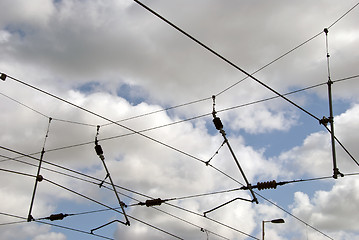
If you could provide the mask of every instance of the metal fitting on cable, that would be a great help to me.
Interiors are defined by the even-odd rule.
[[[213,117],[213,122],[217,130],[221,130],[223,129],[223,125],[219,117],[216,116],[217,111],[216,113],[215,108],[215,95],[212,96],[213,102],[213,109],[212,113]]]
[[[103,154],[103,150],[101,146],[101,145],[98,144],[98,140],[97,138],[99,134],[100,125],[97,126],[97,131],[95,139],[95,149],[96,153],[99,157],[102,160],[106,159],[105,158]]]
[[[257,186],[258,190],[269,189],[271,188],[276,189],[277,185],[276,181],[275,180],[271,180],[273,181],[259,182],[257,184]]]
[[[48,217],[44,218],[45,219],[53,221],[58,220],[64,220],[62,219],[70,215],[66,214],[60,213],[58,214],[53,214]]]
[[[1,72],[0,79],[4,81],[5,81],[7,76],[6,74],[2,73]]]

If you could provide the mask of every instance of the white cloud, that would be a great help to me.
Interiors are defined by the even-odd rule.
[[[0,25],[1,71],[70,101],[113,120],[119,120],[154,111],[160,112],[119,123],[136,131],[156,127],[211,112],[212,104],[210,97],[243,78],[243,74],[225,63],[131,1],[1,1]],[[298,1],[290,5],[280,1],[255,3],[208,1],[183,1],[179,2],[151,1],[149,5],[179,26],[249,72],[257,69],[317,33],[353,6],[354,2],[341,3],[321,1],[314,4],[310,1]],[[193,195],[238,187],[237,183],[200,161],[171,148],[172,147],[207,162],[224,140],[219,133],[214,133],[211,116],[190,121],[144,132],[146,136],[159,140],[162,144],[137,134],[119,137],[132,131],[113,124],[101,127],[99,137],[111,175],[116,184],[153,197],[169,198]],[[269,102],[217,113],[223,122],[231,145],[250,182],[292,177],[332,175],[329,134],[324,131],[312,132],[303,140],[303,144],[270,159],[266,155],[265,149],[248,145],[241,132],[260,137],[264,134],[275,134],[279,131],[297,136],[293,129],[303,116],[281,99]],[[87,123],[92,126],[73,124],[53,119],[45,148],[44,160],[104,179],[106,173],[93,148],[97,124],[107,124],[105,120],[67,105],[8,79],[1,83],[3,93],[51,117]],[[356,226],[341,218],[344,212],[352,220],[357,219],[350,210],[357,199],[355,192],[356,181],[348,176],[335,182],[331,189],[302,189],[295,194],[292,211],[321,229],[327,230],[338,239],[356,238]],[[324,34],[256,75],[261,81],[281,92],[327,81]],[[0,137],[1,145],[26,153],[40,152],[44,140],[48,119],[4,97],[1,102],[2,133]],[[358,41],[355,25],[357,16],[353,11],[330,29],[331,68],[333,79],[356,75],[357,57],[353,51]],[[237,229],[259,237],[261,219],[290,218],[273,206],[263,204],[261,199],[261,204],[257,205],[242,201],[236,201],[209,214],[213,218]],[[355,133],[358,129],[357,81],[353,81],[333,84],[334,100],[341,99],[352,106],[345,112],[335,117],[335,131],[337,136],[353,155],[357,156]],[[99,206],[44,181],[39,186],[36,196],[34,214],[41,217],[64,210],[71,212],[93,210]],[[34,183],[31,178],[4,173],[0,178],[6,185],[0,189],[1,211],[26,216]],[[129,214],[187,239],[206,239],[206,234],[196,227],[149,208],[136,207],[126,209]],[[273,96],[271,92],[248,79],[216,97],[216,110],[224,109]],[[112,206],[117,204],[114,193],[94,185],[42,169],[44,177]],[[1,239],[66,239],[70,234],[33,223],[3,227]],[[252,198],[247,190],[217,195],[175,201],[171,203],[201,213],[237,197]],[[244,239],[242,235],[212,221],[162,204],[161,209],[231,239]],[[133,220],[130,227],[119,225],[115,234],[117,238],[145,239],[168,239],[167,235]],[[244,181],[227,147],[223,146],[211,161],[213,165],[241,182]],[[304,237],[303,228],[288,220],[294,226],[292,231],[284,226],[266,226],[268,238],[287,239],[291,234]],[[102,218],[82,216],[75,227],[88,230],[114,216],[111,212]],[[1,167],[36,175],[36,167],[8,160],[0,161]],[[344,173],[352,172],[355,164],[337,145],[337,158],[339,169]],[[160,111],[169,106],[208,97],[207,101],[168,111]],[[313,106],[311,95],[292,98],[307,107]],[[325,86],[312,91],[315,96],[326,97]],[[123,84],[130,86],[129,93],[117,96]],[[143,201],[148,198],[121,190],[132,197]],[[138,97],[143,102],[135,106],[130,103]],[[30,158],[20,158],[27,163],[39,164]],[[126,204],[137,202],[121,195]],[[271,196],[280,199],[282,192],[278,190]],[[338,203],[334,212],[330,206],[332,202]],[[94,84],[95,88],[85,91],[88,84]],[[3,156],[17,156],[1,150]],[[335,225],[334,219],[340,219],[343,223]],[[316,237],[318,233],[309,232],[309,237]],[[104,230],[107,236],[112,236],[113,232]],[[349,204],[339,197],[352,200]],[[77,143],[81,146],[67,148]],[[57,168],[44,163],[45,167]],[[9,237],[10,231],[17,234]],[[15,220],[8,217],[3,221]]]

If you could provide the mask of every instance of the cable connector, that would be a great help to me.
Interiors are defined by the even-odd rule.
[[[274,188],[272,189],[276,189],[277,185],[276,181],[274,180],[270,181],[262,182],[258,182],[256,188],[257,186],[258,190],[269,189]]]
[[[325,126],[327,126],[327,124],[331,122],[332,121],[334,121],[332,119],[328,118],[327,119],[324,115],[323,118],[319,120],[319,124],[321,124]]]
[[[134,205],[145,206],[150,207],[155,206],[159,206],[163,203],[167,201],[169,201],[169,199],[165,199],[163,200],[160,198],[156,198],[158,199],[151,199],[147,200],[144,202],[140,202],[136,204],[132,205],[133,207]]]
[[[7,77],[7,75],[3,73],[1,73],[0,78],[1,80],[5,81]]]
[[[53,221],[58,220],[62,220],[66,217],[70,215],[68,214],[58,213],[60,214],[52,214],[48,217],[42,219],[44,219]]]

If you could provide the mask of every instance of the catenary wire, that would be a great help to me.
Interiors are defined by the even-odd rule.
[[[114,240],[115,239],[111,238],[97,234],[92,233],[82,230],[73,228],[60,225],[47,222],[41,221],[39,221],[35,220],[35,222],[39,223],[56,227],[72,231],[80,233],[97,237],[104,239]],[[10,216],[11,217],[21,219],[25,219],[27,218],[19,216],[12,214],[4,213],[0,212],[0,215]],[[24,221],[24,223],[29,223],[26,221]]]
[[[102,203],[85,195],[75,191],[69,188],[55,182],[44,177],[42,181],[45,181],[53,185],[63,189],[76,195],[86,199],[111,210],[121,214],[123,215],[123,213],[115,208],[112,207]],[[182,239],[182,238],[178,236],[160,228],[146,222],[135,217],[131,216],[128,215],[128,217],[143,224],[162,232],[167,234],[173,237],[178,239]],[[26,176],[35,177],[35,176],[24,173],[19,172],[5,169],[0,169],[2,171],[13,173]],[[41,221],[37,221],[35,222],[39,222]]]
[[[319,36],[324,32],[322,31],[321,31],[302,43],[300,44],[288,51],[276,58],[272,61],[260,68],[252,73],[250,74],[253,75],[257,73],[267,67],[284,57],[297,49],[301,47],[307,43],[313,40]],[[328,29],[335,25],[338,22],[343,18],[355,8],[359,5],[359,3],[357,3],[350,9],[336,20],[328,27],[327,26]],[[223,93],[227,91],[246,79],[248,78],[248,76],[244,78],[233,84],[216,94],[216,96],[218,96]]]
[[[288,214],[292,216],[301,222],[310,227],[314,230],[317,231],[325,236],[330,238],[329,236],[300,219],[281,207],[275,204],[274,205]],[[332,177],[320,177],[318,178],[305,179],[295,180],[291,181],[292,183],[297,182],[312,181],[317,180],[328,179]],[[213,219],[206,217],[206,218],[215,222],[216,223],[246,235],[247,234],[237,229],[235,229],[227,225]],[[164,203],[171,206],[182,210],[199,216],[203,216],[197,213],[180,207],[169,203]],[[257,194],[265,200],[271,203],[273,203],[271,201],[265,198],[261,195],[257,193],[255,194]],[[345,174],[348,175],[358,175],[359,173],[352,173],[350,174]],[[235,191],[235,189],[230,189],[232,190],[225,190],[228,191]],[[8,171],[10,172],[17,173],[13,171],[12,171]],[[28,175],[34,177],[36,176],[30,175]],[[143,196],[146,196],[142,194],[140,194]],[[243,184],[240,185],[244,186]]]
[[[44,163],[47,163],[63,169],[89,178],[95,180],[100,181],[102,180],[96,178],[77,171],[60,166],[56,164],[54,164],[44,161]],[[245,235],[250,236],[250,235],[242,231],[229,226],[222,223],[218,221],[214,221],[213,219],[209,219],[214,222],[230,229],[238,232]],[[116,187],[130,192],[139,195],[143,197],[150,198],[148,195],[145,195],[135,191],[116,185],[115,184]],[[64,174],[69,177],[73,177],[79,180],[82,180],[91,183],[96,184],[98,184],[87,180],[72,176],[73,175]],[[242,184],[235,179],[226,174],[226,176],[240,184]],[[190,213],[192,212],[184,208],[180,208],[176,207],[177,208]],[[37,160],[39,160],[38,159],[31,156],[27,156],[32,159]],[[20,154],[22,153],[14,151],[13,152]],[[167,204],[173,207],[176,205]],[[0,146],[0,147],[6,150],[8,149]],[[195,214],[202,217],[204,217],[203,216],[199,214]],[[56,171],[56,173],[63,174],[60,172]],[[17,172],[9,170],[11,171],[10,172],[16,173]],[[106,188],[110,191],[112,189]],[[132,199],[132,197],[126,196],[128,197]],[[53,171],[49,169],[48,169],[46,170]],[[123,193],[120,194],[124,195]],[[31,176],[34,177],[36,176]],[[110,210],[112,209],[107,209]]]
[[[258,83],[283,99],[294,106],[307,114],[315,119],[319,121],[320,119],[308,111],[291,100],[287,98],[274,89],[269,86],[240,67],[217,52],[200,41],[171,22],[150,8],[148,6],[137,0],[134,0],[135,2],[148,11],[168,24],[201,46],[210,52],[230,65],[238,70]]]
[[[194,117],[182,120],[176,121],[172,123],[167,124],[141,130],[138,132],[144,132],[153,130],[181,123],[208,116],[212,114],[213,113],[207,113],[205,114],[199,115]],[[274,97],[269,97],[264,99],[258,100],[243,104],[227,108],[217,110],[217,112],[222,112],[230,110],[264,102],[278,98],[280,97],[278,96],[272,96]],[[83,146],[86,145],[91,144],[94,142],[92,141],[88,141],[90,142],[86,142],[72,145],[66,146],[50,149],[47,150],[47,152],[54,151],[62,150],[70,148]],[[284,95],[288,95],[296,93],[314,88],[324,85],[328,84],[326,83],[321,83],[314,85],[301,89],[289,92],[284,94]],[[114,136],[101,139],[100,141],[105,141],[128,136],[135,134],[136,133],[130,132],[132,133],[128,133]],[[359,77],[359,75],[355,75],[349,77],[333,80],[333,83],[345,81],[354,79]],[[356,161],[352,155],[344,148],[344,149],[354,161]],[[41,153],[39,152],[36,152],[28,155],[33,155]],[[342,147],[344,147],[341,143],[337,140]]]
[[[274,205],[285,212],[301,222],[310,227],[314,230],[317,231],[325,236],[330,238],[331,239],[329,236],[300,219],[281,207],[275,204]],[[316,178],[304,179],[289,181],[289,183],[300,182],[311,181],[327,179],[332,178],[330,177],[320,177]],[[194,214],[199,215],[199,214],[192,211],[187,210],[172,204],[167,203],[167,204],[191,213]],[[173,200],[183,199],[186,198],[202,196],[209,195],[207,192],[206,194],[190,196],[186,197],[178,198],[174,198]],[[233,230],[233,228],[227,225],[221,224],[223,223],[218,222],[213,219],[209,218],[211,220],[213,220],[217,223],[227,227]],[[272,202],[261,195],[257,193],[255,194],[257,194],[265,200],[271,203],[273,203]],[[237,190],[239,189],[230,189],[222,192],[228,192]],[[352,173],[350,174],[345,174],[348,175],[358,175],[359,173]],[[247,234],[237,229],[235,230],[238,231],[243,234]],[[16,173],[18,172],[12,171],[11,170],[8,172]],[[217,194],[221,192],[219,192],[215,192],[211,194]],[[36,177],[32,175],[27,175],[25,176],[29,176]],[[107,209],[110,210],[112,209]]]
[[[44,117],[49,118],[51,117],[37,110],[36,109],[25,104],[16,99],[9,96],[5,94],[0,92],[0,96],[1,95],[11,100],[28,109]],[[62,122],[74,124],[88,126],[95,127],[98,125],[93,124],[85,123],[74,121],[57,118],[53,118],[52,116],[52,120]]]
[[[358,76],[352,76],[354,77],[350,77],[336,80],[334,81],[342,81],[355,78],[356,77]]]
[[[209,97],[205,98],[174,106],[159,110],[147,113],[142,114],[117,121],[117,122],[121,122],[141,117],[153,114],[164,111],[166,111],[180,107],[185,106],[204,101],[212,99]],[[255,74],[279,60],[297,49],[314,39],[323,33],[322,31],[300,44],[288,51],[263,66],[252,73],[251,74]],[[48,116],[40,112],[35,109],[28,106],[2,93],[0,93],[2,95],[22,105],[43,116],[48,118]],[[357,3],[350,9],[344,14],[331,24],[328,28],[328,29],[335,25],[338,22],[343,18],[356,7],[357,7],[359,3]],[[244,80],[248,78],[248,76],[243,79],[242,79],[230,86],[220,92],[215,95],[218,96],[223,93],[232,88]],[[94,126],[96,125],[86,123],[82,123],[74,121],[70,121],[61,119],[54,118],[54,120],[83,125]],[[108,123],[101,126],[106,126],[111,124],[113,123]]]
[[[342,18],[343,18],[353,10],[359,5],[359,2],[357,3],[351,8],[341,16],[335,21],[330,25],[327,27],[329,29],[339,22]]]
[[[254,239],[258,239],[242,231],[225,224],[213,219],[206,217],[206,218],[215,223],[232,230],[252,238]],[[47,163],[63,169],[92,179],[99,181],[101,181],[102,180],[96,178],[77,171],[60,166],[59,165],[44,161],[44,163]],[[163,203],[176,208],[189,213],[194,214],[198,216],[204,217],[204,216],[198,213],[196,213],[187,209],[168,203]],[[115,184],[116,187],[133,193],[147,198],[151,198],[151,197],[132,190],[116,185]],[[227,174],[224,173],[226,176],[239,184],[243,186],[239,181],[231,177]],[[32,159],[37,160],[39,160],[37,158],[23,154],[25,155]],[[22,153],[12,150],[11,152],[17,153],[18,154],[22,154]],[[10,150],[1,146],[0,147],[1,148],[6,150]],[[83,180],[86,181],[88,180]],[[94,182],[89,182],[92,183]],[[113,208],[109,209],[110,210]]]
[[[227,63],[241,72],[247,76],[251,78],[263,86],[274,93],[295,106],[308,114],[313,117],[316,118],[316,117],[290,100],[284,97],[279,93],[253,76],[257,71],[252,74],[248,73],[232,62],[214,50],[185,31],[161,15],[140,1],[134,0],[134,2],[141,6],[149,12],[163,21],[196,43],[213,54]],[[322,34],[322,30],[321,32],[315,35],[301,44],[274,60],[260,69],[261,70],[266,67],[292,52],[298,48]],[[355,8],[357,7],[359,3],[357,3],[350,9],[331,24],[328,29],[334,25],[338,22],[348,14]],[[226,91],[238,84],[245,79],[243,79],[238,82],[225,89],[225,90],[218,93],[217,95],[221,94]]]
[[[198,161],[203,162],[204,161],[190,154],[172,146],[152,137],[151,137],[124,125],[114,121],[95,112],[80,106],[62,98],[32,85],[10,76],[6,76],[9,78],[17,82],[33,89],[51,97],[56,99],[65,103],[81,110],[95,116],[112,123],[133,133],[148,139],[149,140],[180,153],[194,159]]]

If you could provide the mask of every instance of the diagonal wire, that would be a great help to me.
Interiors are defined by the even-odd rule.
[[[105,239],[113,240],[115,239],[111,238],[97,234],[95,234],[82,230],[68,227],[56,224],[46,222],[42,221],[38,221],[36,220],[37,223],[45,224],[48,225],[64,229],[89,235]],[[25,217],[17,216],[17,215],[0,212],[0,216],[1,215],[7,216],[20,219],[26,219],[26,218]],[[27,224],[27,221],[26,220],[21,222],[25,223],[26,222]],[[21,223],[20,221],[19,223]]]
[[[200,41],[171,22],[150,8],[144,4],[137,0],[133,0],[135,2],[148,11],[168,24],[201,46],[210,52],[230,65],[241,72],[255,81],[272,92],[291,104],[312,117],[318,120],[319,121],[320,119],[294,102],[291,100],[287,98],[274,89],[269,86],[243,69],[226,58],[217,52]]]

